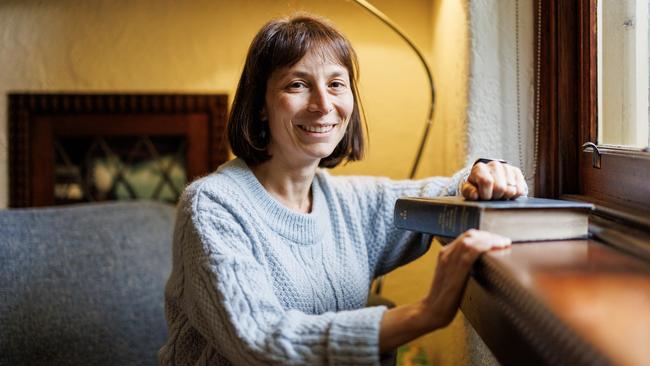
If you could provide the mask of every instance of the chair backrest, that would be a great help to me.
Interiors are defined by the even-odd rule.
[[[156,352],[165,341],[166,333],[163,304],[164,286],[171,269],[171,239],[175,211],[173,206],[150,202],[87,204],[73,206],[0,211],[0,365],[156,365]]]

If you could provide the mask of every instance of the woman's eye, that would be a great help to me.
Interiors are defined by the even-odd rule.
[[[289,84],[289,88],[294,89],[298,89],[305,88],[306,86],[306,84],[304,82],[300,81],[294,81]]]
[[[341,81],[332,81],[329,86],[335,89],[341,89],[345,88],[346,84]]]

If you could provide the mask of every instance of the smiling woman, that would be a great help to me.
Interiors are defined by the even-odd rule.
[[[415,259],[428,250],[431,239],[420,234],[401,230],[393,226],[393,206],[399,196],[434,196],[464,194],[467,199],[512,199],[524,193],[525,184],[518,169],[496,161],[477,164],[450,177],[434,177],[416,181],[393,181],[385,178],[332,176],[323,168],[362,158],[364,138],[356,80],[356,56],[348,40],[325,20],[304,14],[268,22],[252,41],[227,125],[229,141],[237,158],[221,166],[215,173],[192,183],[181,198],[174,238],[173,269],[167,285],[166,304],[170,338],[159,354],[161,364],[311,364],[380,364],[380,355],[437,328],[445,327],[454,318],[471,266],[481,253],[510,245],[507,238],[481,231],[467,231],[441,251],[435,279],[426,298],[388,310],[385,306],[365,307],[371,280]]]

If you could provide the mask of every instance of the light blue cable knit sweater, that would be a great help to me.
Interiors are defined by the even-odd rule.
[[[372,279],[416,258],[427,250],[430,243],[419,235],[393,228],[393,211],[395,200],[402,195],[421,196],[454,195],[465,169],[451,178],[436,177],[418,181],[393,181],[384,178],[332,176],[322,169],[317,172],[312,185],[313,204],[311,214],[293,212],[270,196],[243,161],[236,159],[223,165],[213,174],[191,184],[184,193],[180,202],[173,243],[173,269],[166,288],[166,315],[169,327],[169,339],[159,352],[160,364],[168,365],[237,364],[375,365],[379,363],[379,326],[385,307],[364,307]]]

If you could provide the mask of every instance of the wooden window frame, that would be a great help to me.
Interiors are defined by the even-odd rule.
[[[597,57],[596,0],[537,0],[536,7],[541,13],[541,36],[539,66],[540,77],[539,134],[539,159],[537,167],[536,195],[543,197],[580,199],[596,203],[598,210],[629,219],[650,230],[650,153],[645,149],[626,148],[597,144]],[[582,147],[587,142],[595,143],[594,147]]]

